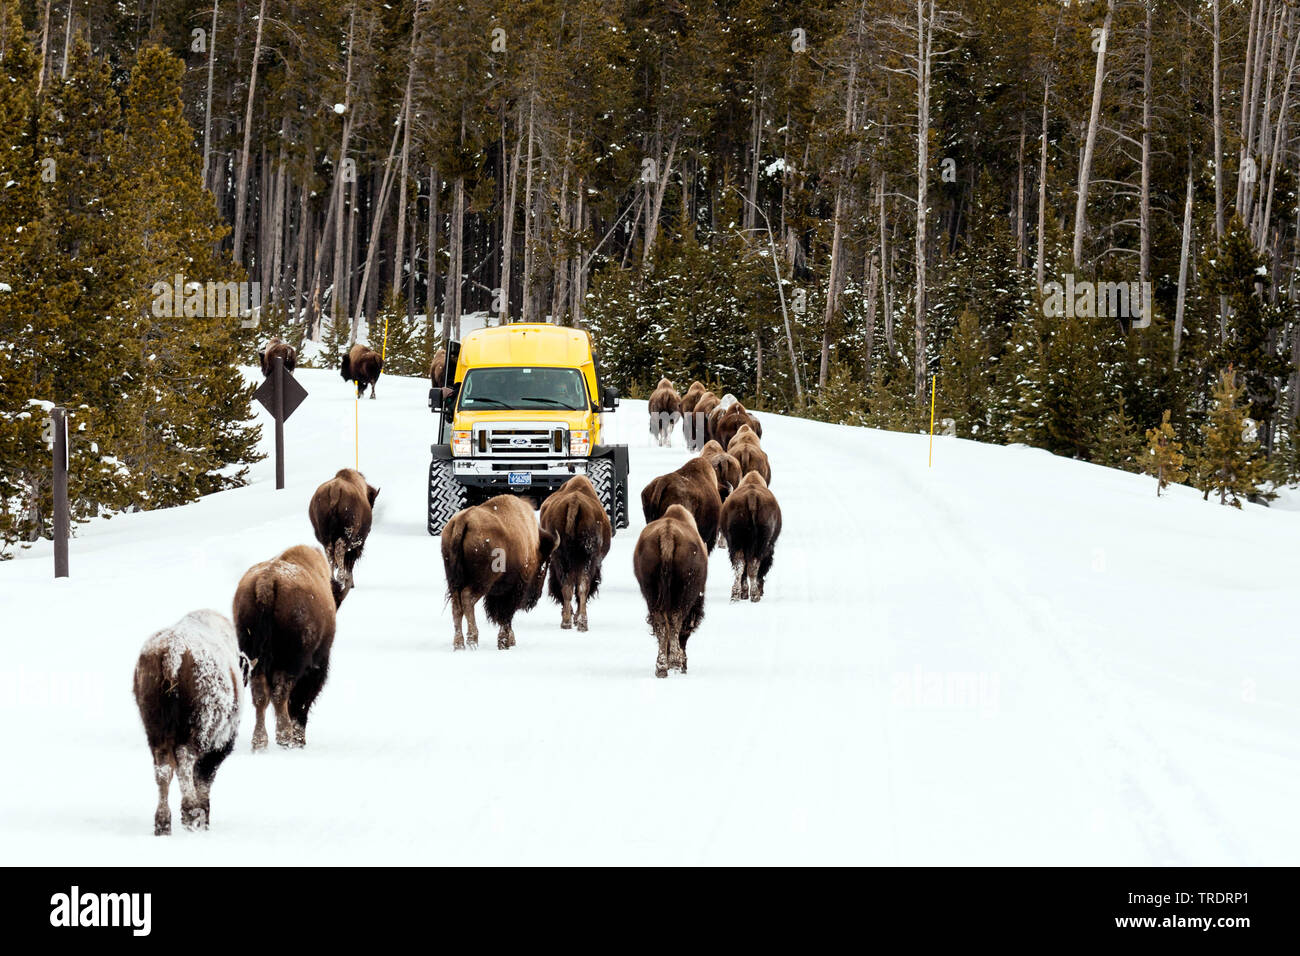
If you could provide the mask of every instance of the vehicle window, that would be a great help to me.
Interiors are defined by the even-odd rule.
[[[548,409],[583,410],[588,407],[587,393],[582,374],[578,369],[545,367],[483,367],[469,370],[460,389],[460,408],[468,410],[502,409],[523,410],[543,410]]]

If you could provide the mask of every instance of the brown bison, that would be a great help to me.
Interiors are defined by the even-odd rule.
[[[681,417],[681,399],[669,379],[662,377],[648,402],[649,410],[649,423],[650,431],[660,446],[670,445],[673,428]]]
[[[747,425],[761,438],[762,430],[757,418],[750,413],[740,402],[735,402],[728,407],[725,412],[713,419],[710,424],[710,437],[717,439],[722,446],[729,449],[730,442],[741,427]]]
[[[715,440],[709,440],[701,450],[700,457],[709,463],[713,468],[717,478],[720,498],[724,503],[732,490],[738,485],[743,474],[740,462],[730,454]]]
[[[171,834],[169,793],[173,772],[180,781],[182,822],[186,829],[207,829],[210,818],[210,790],[219,767],[234,748],[239,725],[241,686],[249,680],[249,661],[240,651],[232,622],[214,610],[201,610],[186,615],[176,625],[156,632],[144,644],[135,667],[133,684],[134,694],[153,759],[155,780],[160,790],[155,816],[155,835]]]
[[[709,420],[712,413],[719,405],[719,399],[712,391],[706,391],[698,398],[690,415],[683,416],[683,431],[689,447],[693,450],[698,450],[712,437],[708,428]]]
[[[345,594],[354,586],[353,567],[361,555],[372,524],[373,506],[380,490],[369,485],[362,474],[354,469],[345,468],[338,471],[334,477],[318,487],[309,504],[309,515],[316,538],[324,548],[334,580],[342,585]]]
[[[381,356],[368,346],[358,343],[352,346],[348,354],[343,357],[341,364],[341,375],[344,380],[355,383],[359,399],[364,392],[368,385],[371,391],[370,398],[375,399],[375,385],[381,373],[383,364]]]
[[[468,647],[477,648],[478,630],[473,607],[483,598],[488,619],[499,626],[498,649],[508,649],[516,644],[511,621],[518,610],[531,610],[539,599],[555,541],[551,533],[539,528],[529,505],[514,495],[504,494],[458,512],[444,527],[441,537],[441,549],[454,624],[454,650],[464,650],[467,638],[462,635],[462,618],[468,620]]]
[[[699,533],[710,553],[716,543],[719,516],[722,505],[716,472],[710,463],[697,456],[689,460],[677,470],[658,477],[645,486],[641,496],[645,521],[649,523],[663,516],[671,505],[680,504],[693,515]]]
[[[690,414],[694,409],[695,405],[699,399],[706,392],[706,388],[700,381],[696,380],[691,383],[686,393],[682,396],[680,406],[680,412],[684,415]]]
[[[436,387],[441,387],[445,385],[444,379],[446,371],[447,357],[447,352],[445,347],[440,347],[434,355],[431,362],[429,372],[431,384]]]
[[[731,601],[749,599],[756,603],[762,599],[765,578],[772,564],[774,547],[781,530],[782,520],[779,504],[759,472],[749,471],[722,508],[720,523],[722,535],[727,544],[735,577],[731,594]]]
[[[771,471],[768,457],[761,448],[758,434],[747,424],[741,426],[732,438],[727,449],[739,462],[742,475],[755,471],[761,475],[766,485],[771,485]]]
[[[251,687],[256,716],[252,747],[256,751],[268,746],[264,712],[269,700],[275,706],[277,744],[284,747],[304,747],[308,713],[327,678],[330,653],[335,633],[336,609],[346,593],[340,582],[333,580],[325,556],[317,549],[298,544],[271,560],[252,566],[240,581],[233,601],[234,618],[240,650],[253,661]]]
[[[562,629],[572,628],[575,623],[570,605],[576,597],[576,629],[582,633],[588,630],[587,600],[596,594],[600,583],[602,561],[610,548],[612,533],[611,523],[590,480],[580,475],[569,480],[543,502],[539,512],[539,525],[543,531],[552,535],[556,542],[550,556],[549,594],[562,608]]]
[[[707,551],[691,512],[675,503],[669,507],[663,516],[651,522],[642,530],[634,550],[634,572],[648,608],[647,620],[658,642],[655,676],[663,679],[670,668],[678,668],[683,675],[687,670],[686,645],[689,637],[702,621],[708,564]]]
[[[288,371],[293,371],[296,367],[296,349],[276,337],[271,339],[259,354],[259,358],[262,374],[266,377],[272,373],[274,366],[274,358],[278,356],[283,359],[284,368]]]

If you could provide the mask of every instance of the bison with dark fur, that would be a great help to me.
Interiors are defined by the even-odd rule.
[[[702,621],[708,562],[706,548],[691,513],[681,506],[673,504],[662,517],[648,523],[639,536],[634,552],[634,572],[648,610],[647,618],[658,644],[655,677],[666,678],[669,668],[687,671],[686,643]]]
[[[716,541],[719,515],[722,505],[716,473],[710,463],[696,456],[675,471],[658,477],[645,486],[641,496],[645,521],[649,523],[663,516],[671,505],[678,504],[686,508],[694,518],[698,532],[711,553]]]
[[[570,605],[575,603],[577,631],[588,631],[587,600],[596,594],[600,583],[602,562],[610,547],[612,535],[611,523],[590,480],[582,475],[570,479],[543,502],[539,512],[539,527],[557,540],[549,562],[549,594],[562,608],[562,629],[575,627],[575,617]]]
[[[316,538],[324,548],[334,580],[343,586],[344,594],[354,586],[353,569],[362,552],[371,528],[374,503],[380,490],[369,485],[361,473],[353,469],[346,468],[338,471],[334,477],[318,487],[309,504],[309,515]]]

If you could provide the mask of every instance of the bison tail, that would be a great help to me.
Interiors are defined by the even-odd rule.
[[[254,587],[254,610],[250,620],[241,621],[240,648],[250,659],[257,661],[257,669],[266,674],[271,668],[276,605],[278,588],[275,578],[269,574],[264,574],[256,580]]]
[[[351,363],[351,358],[349,354],[345,354],[342,359],[341,364],[341,377],[346,381],[351,381],[353,378]]]
[[[189,736],[189,714],[178,685],[177,674],[167,673],[164,653],[142,655],[137,665],[135,677],[135,694],[139,710],[145,727],[147,740],[151,749],[170,748],[187,741]]]
[[[467,523],[463,520],[457,523],[454,517],[452,522],[449,526],[451,533],[450,537],[444,537],[442,543],[442,554],[448,591],[447,596],[449,601],[452,594],[461,589],[468,583],[469,576],[465,561],[464,548],[464,541],[467,530]]]

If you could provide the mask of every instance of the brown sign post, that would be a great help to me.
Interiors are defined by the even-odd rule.
[[[68,492],[69,449],[67,409],[55,406],[50,413],[53,427],[53,505],[55,578],[69,577],[69,558],[68,543],[70,527]]]
[[[284,367],[283,358],[277,355],[273,360],[273,370],[253,395],[273,416],[275,424],[276,490],[284,489],[284,423],[309,394]]]

